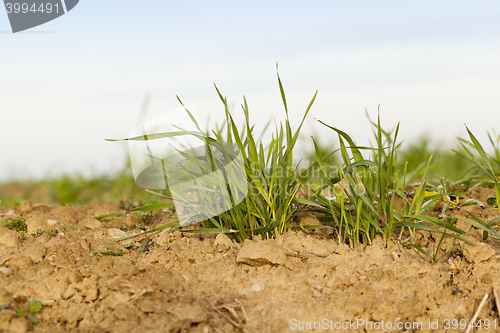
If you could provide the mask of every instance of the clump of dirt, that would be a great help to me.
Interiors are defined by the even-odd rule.
[[[148,228],[167,222],[162,212],[144,217],[131,215],[107,222],[96,220],[96,216],[122,210],[119,202],[85,207],[53,207],[25,202],[18,210],[0,211],[0,220],[26,218],[27,231],[22,239],[19,232],[0,227],[0,304],[10,305],[0,310],[0,332],[227,332],[281,332],[326,329],[342,332],[413,332],[442,332],[464,332],[460,325],[471,320],[486,293],[490,296],[479,314],[484,329],[488,320],[490,332],[496,331],[500,325],[498,309],[491,290],[500,286],[500,242],[491,239],[483,243],[482,232],[459,220],[456,225],[468,232],[463,236],[479,244],[471,247],[449,237],[443,243],[441,253],[454,249],[435,265],[423,260],[413,250],[402,245],[404,240],[394,237],[388,250],[380,237],[373,244],[358,252],[340,243],[337,236],[327,229],[305,232],[292,230],[273,240],[251,239],[240,245],[225,235],[205,235],[163,231],[156,234],[139,235]],[[19,317],[15,310],[19,304],[34,299],[40,300],[44,306],[36,315],[40,322],[36,325],[25,317]],[[488,221],[500,214],[484,202],[484,207],[473,205],[454,212],[467,216],[466,209]],[[415,243],[431,250],[436,237],[426,232],[416,232]],[[302,217],[302,224],[321,224],[313,215]],[[117,243],[114,238],[137,233],[137,238]],[[480,201],[485,201],[487,193],[477,192],[468,195]],[[438,204],[435,214],[442,213]]]

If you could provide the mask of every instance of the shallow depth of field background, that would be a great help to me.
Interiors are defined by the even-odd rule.
[[[213,86],[213,81],[234,106],[236,118],[241,117],[239,105],[243,95],[247,96],[253,121],[262,126],[271,116],[280,121],[284,117],[274,63],[279,62],[280,73],[288,99],[292,122],[297,125],[315,90],[320,90],[303,133],[305,151],[312,149],[309,134],[323,142],[336,141],[333,132],[322,128],[313,118],[320,119],[351,134],[358,144],[369,144],[371,128],[365,116],[365,107],[374,118],[379,104],[383,127],[389,128],[401,122],[400,138],[408,142],[426,135],[432,138],[437,146],[454,145],[457,136],[465,136],[465,122],[481,142],[487,142],[486,131],[498,126],[500,81],[500,1],[439,1],[402,2],[398,1],[283,1],[267,2],[195,1],[187,2],[153,1],[82,0],[72,11],[56,20],[22,33],[11,34],[6,12],[0,13],[0,181],[43,177],[63,173],[82,173],[89,176],[121,169],[127,158],[126,146],[103,139],[125,137],[140,123],[139,112],[144,95],[151,94],[152,100],[146,119],[179,108],[176,94],[187,104],[196,104],[202,123],[223,119],[223,108]]]

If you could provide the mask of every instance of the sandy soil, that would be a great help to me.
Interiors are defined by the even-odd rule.
[[[493,240],[482,243],[482,232],[462,222],[457,222],[458,226],[467,231],[466,237],[477,242],[476,246],[465,245],[452,239],[444,241],[442,252],[455,247],[453,251],[436,265],[422,260],[413,250],[402,246],[403,239],[394,238],[388,250],[380,239],[359,252],[339,243],[336,235],[326,229],[309,232],[288,232],[274,241],[256,239],[240,244],[234,243],[225,235],[202,235],[163,231],[114,244],[113,251],[123,251],[122,257],[90,253],[93,251],[110,251],[109,246],[115,236],[140,233],[133,225],[140,225],[139,216],[129,216],[110,222],[100,222],[92,217],[120,210],[121,202],[85,207],[53,207],[25,202],[18,210],[0,211],[0,220],[23,216],[27,219],[28,231],[24,239],[16,232],[0,226],[0,304],[11,304],[0,311],[0,332],[284,332],[301,332],[316,329],[335,332],[464,332],[463,324],[472,318],[485,294],[490,295],[479,315],[483,326],[472,332],[500,332],[499,310],[492,292],[495,287],[500,287],[500,242]],[[42,300],[43,308],[36,315],[41,321],[35,325],[26,318],[18,318],[14,309],[32,299]],[[498,210],[490,207],[469,206],[465,207],[487,221],[499,215]],[[434,240],[428,232],[417,232],[416,243],[431,250]],[[489,190],[475,189],[467,196],[485,203]],[[160,214],[145,221],[148,228],[164,223]],[[313,216],[304,216],[299,223],[320,223]],[[40,229],[57,231],[32,237]],[[145,239],[148,245],[144,252],[136,252]],[[434,214],[438,215],[443,205],[439,203]],[[132,247],[122,247],[132,242]]]

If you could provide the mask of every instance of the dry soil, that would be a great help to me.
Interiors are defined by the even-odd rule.
[[[340,243],[336,234],[329,229],[288,232],[276,239],[269,240],[253,239],[242,244],[234,243],[225,235],[204,235],[164,231],[121,242],[112,240],[125,234],[139,234],[140,230],[131,226],[141,224],[139,217],[130,215],[112,222],[100,222],[92,217],[121,210],[120,202],[84,207],[51,207],[47,205],[33,205],[27,200],[19,208],[0,212],[0,221],[22,216],[27,219],[28,232],[22,239],[19,233],[0,226],[0,304],[11,304],[0,311],[0,332],[304,332],[314,330],[337,332],[464,332],[463,324],[471,320],[484,296],[488,293],[488,299],[478,315],[483,328],[474,328],[473,332],[499,332],[499,312],[493,292],[500,284],[500,242],[493,240],[482,242],[482,232],[459,220],[456,225],[466,231],[465,237],[478,243],[473,247],[450,238],[445,240],[441,252],[456,248],[435,265],[419,257],[414,250],[401,245],[407,236],[395,234],[388,249],[379,237],[372,245],[358,251]],[[487,189],[475,189],[467,193],[468,197],[480,200],[486,207],[470,206],[452,212],[465,217],[468,209],[486,221],[498,216],[498,209],[486,205]],[[17,317],[15,308],[33,299],[41,300],[43,307],[36,315],[41,321],[35,325],[25,317]],[[431,251],[436,237],[426,232],[417,232],[414,242]],[[114,243],[113,251],[123,251],[123,256],[96,254],[90,251],[110,251],[109,243]],[[147,220],[149,228],[166,222],[160,214]],[[320,223],[310,214],[302,217],[298,224]],[[137,251],[145,239],[148,246],[141,252]],[[441,214],[442,204],[438,204],[433,214]],[[56,230],[49,234],[39,230]],[[132,247],[122,247],[132,242]]]

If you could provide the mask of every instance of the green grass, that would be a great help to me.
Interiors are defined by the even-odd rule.
[[[337,133],[343,163],[339,167],[337,174],[325,177],[326,181],[318,186],[308,186],[309,191],[313,194],[311,199],[296,198],[294,202],[314,207],[316,211],[324,215],[320,220],[333,223],[338,231],[339,239],[355,248],[370,245],[376,236],[381,235],[389,248],[393,233],[398,229],[402,232],[405,227],[412,232],[416,229],[420,229],[438,233],[447,232],[449,236],[468,242],[459,236],[465,232],[448,223],[424,215],[438,199],[442,198],[445,194],[438,193],[431,196],[426,196],[426,187],[429,176],[433,168],[431,164],[432,158],[432,153],[426,164],[422,178],[414,195],[411,199],[405,191],[407,174],[407,162],[405,164],[403,173],[398,177],[396,170],[397,155],[400,147],[397,143],[399,125],[395,128],[394,133],[382,130],[380,119],[374,124],[376,147],[358,146],[350,136],[344,132],[320,121],[324,125]],[[323,168],[323,157],[319,149],[316,149],[318,165]],[[323,196],[323,191],[328,190],[334,192],[328,197]]]
[[[195,132],[188,132],[182,129],[175,132],[148,134],[126,140],[150,140],[181,135],[193,135],[205,143],[209,157],[203,158],[195,158],[187,152],[178,151],[190,164],[190,169],[182,165],[183,171],[197,175],[209,173],[214,170],[216,164],[223,164],[218,159],[214,149],[225,153],[227,145],[236,147],[242,158],[245,175],[244,183],[239,182],[239,176],[230,171],[224,175],[229,197],[220,195],[220,191],[214,190],[217,184],[206,184],[195,180],[192,185],[199,205],[204,208],[219,205],[232,208],[216,216],[210,217],[201,222],[202,228],[193,232],[217,233],[222,232],[234,235],[243,241],[249,236],[260,235],[264,238],[272,238],[288,229],[292,217],[295,212],[292,202],[304,180],[309,176],[310,168],[301,173],[299,167],[293,163],[294,149],[299,136],[300,130],[317,95],[315,94],[307,107],[300,125],[295,131],[291,128],[284,89],[278,73],[278,81],[286,117],[285,124],[276,124],[270,144],[255,141],[254,125],[250,124],[250,114],[248,102],[243,97],[242,111],[245,117],[243,129],[239,130],[229,109],[227,100],[215,86],[217,92],[223,104],[226,118],[224,125],[213,131],[202,131],[188,109],[185,109],[199,130]],[[236,200],[235,192],[242,190],[243,184],[247,189],[248,193],[243,201]],[[188,198],[182,197],[183,193],[175,193],[178,201],[189,202]],[[169,163],[167,159],[159,160],[163,165]]]
[[[433,172],[438,164],[434,162],[434,152],[430,152],[428,141],[422,141],[420,146],[411,145],[406,152],[397,141],[399,126],[390,131],[383,130],[379,118],[376,122],[369,120],[374,128],[375,146],[358,146],[348,134],[325,123],[319,122],[338,134],[339,150],[330,152],[313,139],[316,161],[310,161],[305,170],[299,169],[299,165],[293,163],[294,150],[300,130],[316,98],[315,94],[305,111],[301,124],[295,132],[291,128],[288,116],[288,107],[283,86],[278,73],[278,82],[286,116],[285,124],[276,124],[270,143],[266,145],[261,141],[255,141],[254,127],[249,120],[249,105],[244,97],[242,108],[245,118],[243,129],[239,131],[228,108],[227,99],[215,88],[224,106],[226,118],[224,125],[211,132],[203,132],[187,109],[199,132],[178,131],[130,138],[134,140],[157,139],[179,135],[192,135],[203,141],[209,147],[236,144],[243,156],[247,183],[249,192],[244,201],[236,205],[225,204],[232,209],[201,222],[201,228],[188,232],[211,233],[234,233],[242,241],[251,236],[260,234],[264,238],[275,237],[290,228],[290,223],[299,206],[304,210],[312,210],[321,213],[320,220],[331,225],[309,226],[309,228],[329,227],[337,229],[338,238],[356,248],[370,244],[378,235],[382,236],[389,248],[393,234],[397,231],[402,234],[406,228],[412,236],[417,228],[442,235],[439,245],[445,237],[453,237],[467,243],[473,243],[461,237],[464,231],[450,223],[448,218],[435,218],[425,215],[440,199],[452,205],[449,181],[440,177],[441,186],[436,187],[431,182]],[[446,167],[450,171],[450,163],[456,163],[458,170],[464,170],[463,166],[475,164],[479,169],[482,165],[471,152],[468,161],[455,150],[454,158],[450,160],[449,153],[442,154],[442,163],[446,158]],[[203,162],[184,152],[178,152],[197,169],[213,169],[213,154]],[[463,221],[481,228],[485,233],[500,236],[491,226],[474,217]],[[489,160],[469,131],[473,147],[487,164]],[[470,172],[466,171],[461,174],[448,174],[449,177],[461,177],[457,182],[471,182]],[[408,182],[418,180],[418,187],[413,195],[406,192]],[[212,189],[196,182],[197,198]],[[295,195],[304,187],[312,194],[310,198],[299,198]],[[488,168],[482,167],[484,173],[496,179],[492,167],[488,164]],[[205,202],[200,206],[214,205],[222,198],[216,195],[213,202]],[[439,246],[430,258],[437,261]],[[328,197],[322,194],[327,188],[334,193]],[[194,173],[193,168],[184,170]],[[229,195],[232,203],[237,201]]]
[[[298,163],[294,161],[301,129],[317,96],[317,91],[306,107],[299,127],[292,130],[284,87],[278,72],[277,79],[286,118],[284,123],[275,123],[270,142],[262,142],[250,118],[250,108],[245,96],[241,106],[245,121],[242,126],[236,124],[229,109],[227,100],[215,85],[216,92],[222,103],[226,121],[212,130],[202,130],[188,109],[186,109],[198,130],[189,132],[180,128],[175,132],[148,134],[123,140],[153,140],[184,135],[197,137],[206,147],[204,155],[196,155],[192,152],[176,150],[183,161],[174,177],[197,177],[189,185],[188,191],[144,191],[135,185],[129,166],[113,177],[105,176],[91,178],[62,176],[44,181],[16,184],[1,186],[0,198],[5,209],[11,205],[19,205],[22,199],[58,204],[84,204],[120,199],[127,196],[134,196],[135,204],[122,207],[130,213],[170,207],[173,203],[163,204],[158,202],[173,195],[188,208],[192,209],[180,216],[199,220],[207,210],[226,208],[223,213],[201,219],[198,229],[180,230],[184,232],[207,233],[226,233],[240,241],[259,234],[263,239],[272,238],[290,229],[330,228],[335,230],[339,240],[359,249],[372,243],[376,236],[381,236],[389,248],[394,235],[401,235],[406,232],[413,236],[416,230],[425,230],[439,235],[439,241],[430,252],[411,244],[416,250],[436,263],[442,256],[437,255],[445,237],[452,237],[471,244],[461,236],[465,232],[454,225],[457,218],[483,230],[484,241],[491,237],[500,238],[493,224],[497,220],[486,222],[471,214],[469,219],[442,214],[438,219],[425,214],[433,209],[437,201],[444,201],[447,206],[462,209],[454,199],[462,195],[456,191],[478,185],[495,188],[496,198],[500,198],[500,187],[498,179],[500,172],[500,137],[488,134],[494,152],[490,156],[467,127],[469,140],[458,139],[459,147],[451,150],[433,149],[433,143],[428,139],[407,143],[398,142],[399,124],[391,130],[383,130],[379,116],[375,121],[368,119],[373,126],[374,145],[359,145],[346,132],[319,121],[338,136],[335,145],[313,139],[314,151],[306,154],[306,159]],[[198,176],[210,173],[233,158],[235,152],[240,153],[244,177],[239,177],[236,169],[229,169],[216,181],[200,181]],[[304,210],[312,210],[320,213],[319,219],[325,225],[300,227],[290,225],[297,212]],[[175,221],[147,232],[170,228],[176,230],[182,227]],[[150,156],[162,165],[166,177],[165,167],[174,162],[155,156]],[[296,196],[303,188],[311,195],[305,198]],[[249,192],[240,203],[238,197],[246,188]],[[414,192],[408,192],[408,185],[414,185]],[[222,179],[226,186],[220,186]],[[340,147],[333,151],[332,146]]]
[[[493,149],[493,156],[487,155],[483,147],[469,129],[466,127],[470,140],[459,138],[462,150],[460,151],[455,151],[455,153],[470,164],[471,166],[466,172],[464,177],[466,181],[478,183],[482,185],[495,188],[497,200],[500,196],[500,187],[498,178],[500,174],[500,136],[496,136],[495,134],[488,133],[488,136]],[[474,154],[475,151],[478,154]]]
[[[20,217],[18,218],[17,218],[0,222],[1,225],[9,229],[19,232],[23,232],[27,231],[26,219]]]

